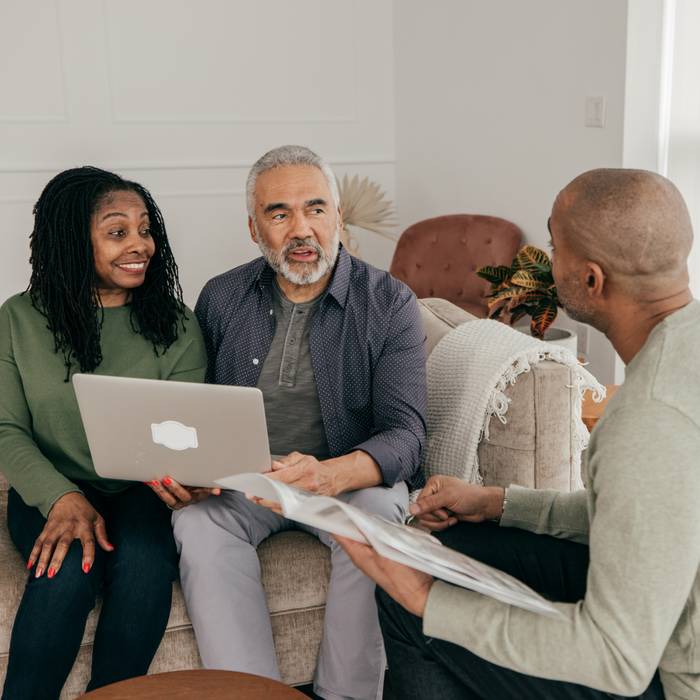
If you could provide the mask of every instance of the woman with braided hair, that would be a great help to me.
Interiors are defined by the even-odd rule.
[[[177,556],[170,523],[170,511],[147,484],[101,479],[94,470],[71,380],[76,372],[200,382],[204,380],[206,356],[202,335],[192,312],[184,305],[175,264],[160,211],[144,187],[92,166],[63,171],[48,183],[34,208],[35,225],[30,239],[32,275],[27,291],[9,298],[0,309],[0,470],[11,484],[8,499],[8,526],[12,539],[27,562],[29,576],[13,628],[3,700],[57,700],[78,654],[88,615],[101,588],[105,594],[93,645],[92,676],[88,690],[146,673],[165,631],[171,604],[172,584],[177,574]],[[193,488],[194,501],[208,496],[208,490]],[[104,420],[110,421],[110,406],[105,405]]]

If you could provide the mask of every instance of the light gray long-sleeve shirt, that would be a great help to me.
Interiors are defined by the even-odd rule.
[[[562,622],[514,607],[479,594],[438,581],[433,586],[425,609],[424,634],[462,645],[487,660],[528,675],[576,683],[623,696],[636,696],[645,690],[658,666],[667,699],[699,699],[700,691],[700,302],[695,300],[657,325],[628,367],[625,383],[611,400],[591,436],[588,450],[587,490],[571,493],[511,487],[501,525],[569,539],[590,545],[590,562],[585,599],[575,604],[556,604],[570,622]]]

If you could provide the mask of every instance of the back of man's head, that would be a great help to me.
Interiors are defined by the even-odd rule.
[[[335,209],[339,206],[339,192],[336,179],[327,162],[320,156],[304,146],[292,145],[284,145],[271,150],[262,156],[252,167],[247,179],[246,188],[246,202],[248,214],[255,222],[255,187],[257,179],[262,173],[282,166],[295,165],[313,166],[321,170],[327,181],[333,200]]]
[[[578,257],[598,263],[604,271],[620,288],[634,289],[643,298],[647,293],[653,295],[670,280],[685,273],[686,261],[692,245],[693,235],[689,213],[680,192],[668,179],[649,171],[626,169],[598,169],[584,173],[572,181],[559,195],[553,213],[567,245]]]

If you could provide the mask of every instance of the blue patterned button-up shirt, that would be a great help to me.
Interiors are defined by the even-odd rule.
[[[419,465],[426,432],[425,416],[427,407],[425,333],[416,298],[409,288],[386,273],[351,256],[341,247],[338,262],[313,323],[310,334],[310,349],[328,447],[332,458],[357,450],[365,451],[377,462],[387,487],[405,479],[410,482]],[[274,334],[275,322],[271,291],[274,272],[262,257],[210,280],[201,293],[195,311],[203,332],[208,354],[207,382],[212,383],[255,387]]]

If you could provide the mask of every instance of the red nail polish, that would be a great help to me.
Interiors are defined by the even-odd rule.
[[[162,483],[167,486],[170,486],[172,482],[168,477],[162,479]]]
[[[48,571],[48,575],[47,573],[48,578],[52,578],[55,575],[56,571],[54,567],[51,567]]]
[[[153,480],[152,479],[151,484],[154,488],[158,488],[159,487],[159,483],[157,480]]]
[[[35,577],[38,578],[43,574],[43,569],[39,568],[38,568],[35,573]]]
[[[112,549],[113,551],[115,548],[112,544],[108,542],[108,544]]]
[[[146,485],[150,485],[150,482],[146,481],[141,482]]]
[[[34,563],[34,562],[30,560],[27,565],[27,569],[31,569]]]
[[[89,573],[91,566],[92,565],[88,562],[86,562],[83,566],[83,570],[85,574]]]

